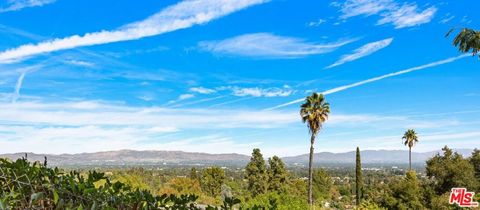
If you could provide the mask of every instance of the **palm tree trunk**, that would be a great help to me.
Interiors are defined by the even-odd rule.
[[[410,172],[412,170],[411,161],[411,147],[409,147],[409,166]]]
[[[312,134],[311,137],[311,144],[309,158],[309,171],[308,188],[308,202],[310,206],[310,209],[313,205],[312,187],[313,171],[312,169],[313,161],[314,147],[313,147],[315,139],[315,134]]]

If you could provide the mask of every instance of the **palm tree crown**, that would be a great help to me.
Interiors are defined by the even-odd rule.
[[[318,133],[322,127],[323,123],[327,120],[330,112],[330,108],[329,103],[327,103],[323,95],[324,94],[313,93],[312,95],[307,97],[305,103],[301,105],[300,114],[304,123],[307,123],[310,132],[314,135]]]
[[[404,134],[402,138],[403,141],[404,139],[404,145],[405,145],[411,148],[412,147],[417,143],[418,143],[418,139],[417,134],[414,129],[408,129]]]
[[[472,52],[472,55],[476,55],[480,53],[480,31],[478,31],[471,29],[467,28],[463,28],[454,39],[453,41],[453,45],[457,47],[461,52],[466,53]],[[451,29],[447,34],[446,36],[449,36],[450,34],[454,29]]]

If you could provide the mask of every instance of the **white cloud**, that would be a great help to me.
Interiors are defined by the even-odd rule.
[[[89,126],[76,128],[67,128],[57,127],[40,129],[28,126],[19,126],[16,128],[0,126],[0,131],[4,131],[8,129],[10,133],[21,134],[19,135],[8,135],[0,134],[3,138],[0,141],[0,153],[30,152],[54,154],[77,153],[107,151],[111,151],[127,149],[140,150],[158,150],[177,151],[196,152],[219,153],[231,153],[250,154],[251,150],[261,144],[261,142],[243,143],[238,143],[230,138],[219,135],[208,135],[185,139],[181,138],[167,137],[155,138],[154,136],[149,137],[145,134],[153,134],[147,129],[127,129],[123,128],[115,129],[106,129],[93,126]],[[159,134],[168,134],[171,132],[160,132]],[[4,140],[15,138],[15,141]],[[55,144],[55,147],[50,146]]]
[[[142,100],[145,101],[153,101],[155,98],[151,96],[147,95],[140,95],[142,96],[138,96],[137,98]]]
[[[0,119],[8,124],[0,124],[0,153],[20,152],[55,153],[72,153],[127,149],[181,150],[192,152],[201,152],[220,153],[237,152],[247,154],[254,148],[262,143],[256,140],[246,143],[239,143],[234,137],[229,137],[217,132],[222,130],[251,128],[256,129],[291,128],[297,125],[302,126],[297,110],[266,111],[239,109],[190,109],[180,108],[176,109],[153,107],[137,107],[88,101],[55,103],[25,102],[20,101],[15,104],[5,103],[0,103]],[[377,129],[383,126],[391,126],[395,128],[423,124],[430,124],[422,117],[418,117],[419,121],[406,116],[387,116],[371,114],[343,114],[333,113],[326,126],[342,127],[349,126],[365,126]],[[468,138],[478,134],[473,134],[449,137]],[[278,153],[269,146],[270,154]],[[422,136],[422,139],[430,140],[434,137]],[[451,127],[451,124],[444,124],[443,127]],[[192,130],[199,132],[191,136]],[[276,130],[264,130],[267,132]]]
[[[167,104],[168,105],[169,105],[182,101],[193,98],[196,96],[193,94],[181,94],[177,99],[169,101]]]
[[[144,20],[128,24],[121,27],[116,30],[95,32],[82,35],[74,35],[69,37],[56,39],[35,44],[28,44],[4,51],[0,53],[0,63],[13,62],[27,57],[45,53],[85,46],[89,46],[138,39],[146,37],[158,35],[169,32],[190,27],[194,25],[206,23],[210,21],[251,6],[267,2],[267,0],[188,0],[172,5],[149,17]]]
[[[415,146],[415,151],[420,152],[427,152],[439,150],[445,145],[447,145],[451,148],[472,148],[472,145],[477,145],[480,132],[476,131],[461,131],[455,133],[441,132],[437,133],[425,132],[419,132],[420,144]],[[352,150],[344,148],[353,148],[358,144],[364,145],[364,150],[370,149],[377,150],[398,150],[401,145],[399,142],[399,135],[397,130],[380,136],[376,132],[374,135],[367,137],[353,134],[353,136],[341,139],[336,138],[332,142],[348,142],[348,146],[341,144],[329,146],[328,151],[345,152]]]
[[[65,63],[77,66],[84,67],[88,67],[88,68],[96,66],[95,65],[95,64],[91,62],[80,60],[76,60],[72,59],[70,60],[66,60]]]
[[[406,3],[400,4],[392,0],[348,0],[342,4],[334,4],[339,7],[342,14],[339,18],[345,19],[356,16],[362,15],[366,16],[377,15],[381,16],[381,19],[377,21],[377,25],[388,24],[393,24],[396,29],[415,26],[430,22],[433,18],[437,10],[435,6],[430,7],[423,10],[419,9],[416,3]]]
[[[189,89],[192,92],[194,92],[202,94],[208,94],[215,93],[216,91],[216,90],[203,87],[193,87]]]
[[[0,125],[0,137],[1,135],[0,146],[1,144],[0,153],[7,153],[29,151],[40,153],[52,153],[56,154],[63,153],[72,153],[89,152],[110,150],[131,149],[139,146],[139,142],[153,139],[157,136],[162,134],[176,132],[177,130],[171,127],[164,127],[160,128],[154,127],[119,127],[83,126],[54,126],[40,127],[28,125],[10,126]],[[55,145],[53,148],[51,145]]]
[[[282,89],[280,88],[272,88],[262,89],[257,87],[253,88],[240,88],[237,87],[233,88],[233,95],[238,96],[243,96],[264,97],[285,97],[291,95],[293,92],[293,90],[289,88]]]
[[[262,90],[261,89],[257,87],[253,88],[240,88],[237,87],[233,88],[233,95],[238,96],[247,96],[260,97],[264,95]]]
[[[340,7],[340,11],[342,12],[341,18],[346,19],[352,17],[361,15],[370,16],[376,14],[377,14],[383,11],[392,9],[394,8],[394,4],[392,0],[348,0],[344,2],[346,3],[341,4],[337,3],[338,4],[332,4],[333,6]]]
[[[478,131],[474,131],[470,132],[465,132],[455,133],[443,134],[445,133],[440,134],[436,134],[424,135],[421,139],[426,141],[430,141],[449,140],[457,140],[461,139],[470,138],[476,137],[476,138],[480,137],[480,132]]]
[[[55,2],[57,0],[7,0],[6,3],[6,7],[0,8],[0,13],[13,11],[17,11],[25,8],[32,7],[40,7],[44,5],[50,4]]]
[[[465,24],[469,24],[473,21],[466,15],[464,16],[463,16],[460,22]]]
[[[445,24],[449,22],[455,18],[455,16],[448,13],[447,14],[442,20],[441,20],[438,22]]]
[[[322,94],[326,95],[342,91],[359,86],[377,81],[396,76],[404,74],[437,66],[453,62],[459,59],[469,56],[470,55],[461,55],[459,56],[453,57],[438,61],[418,66],[403,70],[376,77],[365,80],[351,84],[342,86],[335,88],[322,92]],[[267,110],[272,110],[280,108],[294,104],[302,102],[306,99],[302,98],[300,99],[299,99],[282,104],[266,109]]]
[[[194,95],[192,94],[183,94],[179,96],[179,100],[184,100],[189,99],[194,97]]]
[[[309,27],[317,27],[321,25],[327,21],[324,19],[318,19],[318,20],[310,22],[307,24]]]
[[[323,44],[307,42],[301,39],[290,37],[279,36],[268,33],[254,33],[252,34],[246,34],[219,41],[204,41],[199,43],[199,47],[204,50],[214,53],[226,55],[241,56],[263,58],[294,58],[317,54],[322,54],[330,52],[344,45],[354,41],[355,40],[349,40]]]
[[[218,97],[205,98],[194,101],[187,102],[183,103],[177,104],[171,107],[172,108],[184,107],[186,106],[198,104],[212,101],[216,100],[227,97],[225,96],[216,96]]]
[[[227,86],[223,86],[216,89],[219,90],[227,90],[231,91],[231,95],[243,97],[245,96],[256,97],[285,97],[289,96],[294,93],[294,91],[290,86],[286,85],[280,88],[278,87],[261,88],[259,87],[249,87]]]
[[[430,22],[437,10],[437,7],[431,7],[419,12],[417,6],[414,4],[406,4],[389,12],[383,15],[383,18],[378,21],[377,24],[380,25],[388,23],[395,25],[395,28],[402,28],[415,26],[423,24]]]
[[[22,102],[20,101],[15,104],[5,103],[0,103],[0,120],[7,122],[15,122],[11,124],[43,126],[79,126],[116,127],[132,126],[135,127],[174,127],[180,130],[194,128],[259,128],[276,127],[295,122],[299,120],[296,112],[272,111],[257,111],[238,109],[217,109],[213,112],[208,109],[161,108],[157,107],[143,108],[145,107],[134,107],[89,101],[54,103]]]
[[[342,56],[339,60],[332,64],[326,67],[327,68],[331,68],[345,63],[350,62],[369,55],[373,53],[390,45],[393,40],[393,38],[390,38],[386,39],[366,44],[361,47],[356,49],[353,53],[345,55]]]
[[[209,106],[208,108],[213,108],[227,105],[228,104],[238,103],[244,101],[252,99],[252,97],[242,97],[244,98],[239,98],[232,100],[226,101],[219,103],[214,104]]]

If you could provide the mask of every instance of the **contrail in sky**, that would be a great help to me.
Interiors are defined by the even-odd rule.
[[[20,92],[23,82],[24,79],[27,73],[30,73],[35,71],[42,67],[42,65],[34,65],[20,70],[20,75],[15,86],[15,88],[14,92],[12,96],[12,103],[16,103],[16,102],[20,96]]]
[[[437,61],[419,66],[395,72],[380,76],[365,80],[351,84],[338,87],[322,92],[322,94],[326,95],[338,92],[366,84],[381,80],[387,78],[396,76],[408,73],[415,71],[421,70],[432,67],[449,63],[468,56],[470,56],[466,54],[458,56],[449,58],[443,60]],[[280,108],[294,104],[299,103],[305,100],[305,98],[300,98],[302,99],[299,99],[282,104],[266,109],[267,110],[272,110]]]
[[[19,97],[20,93],[20,89],[22,85],[24,77],[25,77],[26,73],[26,71],[25,71],[21,73],[18,79],[16,84],[14,93],[12,99],[12,103],[15,103]]]
[[[104,30],[61,38],[45,41],[35,44],[27,44],[0,52],[0,63],[12,63],[31,56],[81,47],[105,44],[124,41],[135,40],[158,35],[206,23],[238,11],[252,6],[268,2],[268,0],[186,0],[167,7],[147,18],[143,20],[127,24],[119,28],[110,31]]]

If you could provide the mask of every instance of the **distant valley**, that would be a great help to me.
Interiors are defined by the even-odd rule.
[[[27,153],[27,159],[34,161],[44,161],[44,157],[48,157],[48,164],[54,166],[83,166],[87,167],[102,166],[123,166],[127,167],[134,166],[196,166],[220,165],[237,166],[243,166],[249,161],[250,157],[246,155],[231,153],[233,154],[219,154],[197,153],[177,151],[157,151],[151,150],[145,151],[123,150],[111,151],[90,153],[68,154],[55,155]],[[405,164],[408,160],[408,151],[404,150],[366,150],[362,152],[362,162],[365,164]],[[355,151],[340,153],[321,152],[314,155],[314,160],[315,164],[336,165],[353,165],[355,160]],[[433,151],[429,152],[412,152],[412,162],[415,164],[424,164],[427,159],[433,156],[440,151]],[[306,165],[308,162],[308,154],[282,158],[287,165]],[[12,154],[0,154],[0,157],[5,157],[11,159],[17,159],[25,156],[25,153],[16,153]],[[469,156],[473,150],[469,149],[457,149],[456,151],[465,156]]]

